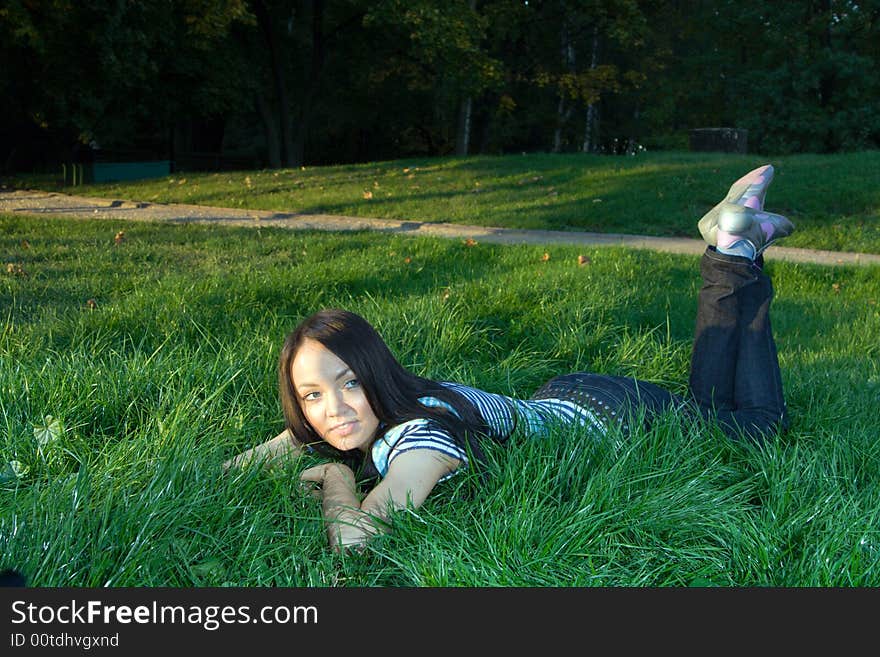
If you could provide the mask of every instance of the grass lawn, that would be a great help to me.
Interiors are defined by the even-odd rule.
[[[573,154],[538,154],[394,161],[356,165],[279,170],[214,173],[179,172],[170,177],[137,182],[67,187],[66,192],[140,201],[175,202],[307,213],[319,213],[531,229],[574,230],[698,238],[695,221],[725,195],[731,183],[751,168],[770,162],[778,172],[768,194],[767,209],[790,217],[798,230],[784,242],[786,246],[880,254],[880,151],[828,155],[767,156],[676,152],[643,153],[632,157]],[[12,184],[56,188],[52,177],[18,179]]]
[[[466,245],[459,241],[361,233],[339,234],[0,216],[0,563],[25,570],[35,586],[685,586],[880,586],[880,453],[877,412],[880,389],[880,278],[877,267],[832,267],[767,261],[778,293],[773,318],[793,425],[791,432],[763,452],[727,442],[716,430],[700,430],[673,417],[617,446],[570,432],[490,449],[486,481],[466,472],[444,482],[418,511],[397,513],[394,533],[376,539],[363,554],[336,556],[326,548],[319,504],[297,485],[298,465],[270,474],[251,468],[223,477],[221,461],[281,430],[274,374],[282,337],[305,315],[323,306],[342,306],[363,314],[376,325],[402,363],[425,376],[467,382],[501,394],[526,395],[553,374],[582,369],[636,376],[684,390],[698,286],[697,257],[612,248]],[[664,174],[694,181],[692,201],[673,188],[675,213],[716,198],[748,157],[716,177],[695,171]],[[782,161],[776,209],[797,208],[796,221],[815,211],[799,202],[788,166]],[[337,175],[372,181],[377,170],[380,190],[395,176],[408,181],[398,165],[338,168]],[[459,204],[462,194],[437,192],[432,203],[368,206],[403,212],[430,204],[473,222]],[[561,208],[625,204],[608,171],[595,181],[603,202],[562,201]],[[563,191],[590,176],[570,165],[569,183],[551,182],[549,155],[534,172]],[[537,185],[509,183],[510,194],[523,194],[520,208],[538,201]],[[466,170],[466,162],[447,161],[415,174],[419,177]],[[842,212],[868,204],[869,189],[858,199],[840,197]],[[143,190],[182,190],[204,176],[175,187],[167,182],[144,184]],[[354,200],[319,209],[343,213],[366,207]],[[254,186],[269,186],[273,173],[253,174]],[[631,159],[619,167],[636,175],[642,165]],[[220,203],[224,195],[205,192],[200,201]],[[524,215],[512,199],[508,219]],[[477,217],[493,223],[488,203]],[[309,180],[310,171],[283,174]]]

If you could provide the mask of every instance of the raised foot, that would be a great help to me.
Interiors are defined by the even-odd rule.
[[[714,246],[721,252],[744,256],[754,259],[773,243],[791,234],[795,226],[784,216],[764,211],[763,206],[767,189],[772,181],[775,172],[772,165],[764,165],[746,174],[733,184],[725,198],[701,218],[698,227],[703,238],[709,245]]]

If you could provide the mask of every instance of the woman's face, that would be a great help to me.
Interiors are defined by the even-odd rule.
[[[379,421],[369,403],[361,385],[347,364],[315,339],[305,339],[291,362],[291,375],[298,402],[305,417],[318,435],[335,448],[345,451],[353,449],[367,451],[378,428]]]

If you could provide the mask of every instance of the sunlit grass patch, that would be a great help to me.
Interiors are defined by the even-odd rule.
[[[557,430],[545,440],[514,439],[510,445],[490,448],[483,478],[473,469],[442,483],[424,506],[395,518],[395,529],[360,555],[337,556],[327,549],[319,505],[297,485],[298,464],[271,474],[251,468],[223,477],[222,460],[276,434],[282,424],[274,372],[281,341],[300,319],[321,307],[342,306],[374,322],[400,361],[421,375],[473,384],[494,392],[525,396],[554,374],[583,369],[641,377],[680,391],[686,386],[698,279],[697,258],[622,249],[491,245],[367,233],[339,234],[141,224],[127,228],[124,242],[115,243],[119,222],[1,217],[0,251],[23,265],[28,277],[0,272],[0,554],[4,565],[19,567],[38,586],[622,586],[714,584],[724,586],[877,585],[880,581],[880,448],[876,439],[880,281],[875,268],[833,268],[768,261],[777,293],[773,316],[793,425],[790,433],[762,451],[726,442],[715,428],[692,425],[673,415],[628,440],[599,440],[580,431]]]

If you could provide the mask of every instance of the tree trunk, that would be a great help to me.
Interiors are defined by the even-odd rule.
[[[587,107],[586,120],[582,152],[589,153],[596,151],[596,138],[598,123],[598,110],[596,103],[590,102]],[[593,34],[590,70],[595,69],[597,65],[599,37],[598,32],[598,26],[594,26]]]
[[[590,103],[587,108],[584,138],[582,146],[582,153],[589,153],[595,152],[596,148],[595,134],[598,121],[597,120],[598,111],[594,103]]]
[[[458,123],[456,137],[456,155],[464,157],[468,155],[471,129],[472,103],[472,98],[469,94],[466,98],[461,101],[459,108]],[[476,11],[476,0],[469,0],[469,7],[472,13]]]
[[[468,97],[461,102],[459,110],[458,125],[456,144],[456,155],[461,156],[468,156],[471,127],[472,98]]]
[[[281,60],[281,50],[277,34],[273,26],[273,20],[263,0],[252,0],[252,6],[260,28],[267,43],[271,64],[273,84],[278,104],[278,124],[280,128],[280,150],[281,160],[288,166],[292,166],[291,159],[293,148],[289,119],[290,113],[290,105],[286,85],[284,70]]]
[[[557,108],[557,119],[552,152],[557,153],[561,151],[562,145],[562,137],[563,129],[570,119],[574,105],[569,106],[566,102],[565,93],[561,87],[559,90],[559,100]],[[564,67],[570,73],[574,73],[575,69],[575,49],[570,36],[567,19],[564,19],[561,31],[561,54]]]
[[[563,118],[565,111],[565,100],[563,96],[560,96],[557,108],[557,122],[554,134],[552,153],[559,153],[561,149]]]
[[[322,72],[325,60],[325,44],[324,21],[325,0],[313,0],[311,21],[312,27],[312,49],[309,76],[302,94],[300,109],[298,113],[295,131],[295,138],[291,151],[291,166],[301,166],[305,159],[305,144],[308,133],[315,100],[317,96]]]
[[[263,124],[266,143],[266,155],[269,168],[281,168],[281,160],[280,143],[278,137],[278,119],[273,114],[268,102],[264,98],[262,92],[256,94],[255,102]]]

